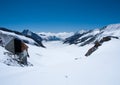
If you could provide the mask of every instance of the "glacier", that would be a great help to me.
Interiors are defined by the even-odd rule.
[[[26,66],[22,67],[18,65],[9,66],[3,63],[5,62],[8,56],[3,54],[5,53],[3,52],[7,52],[4,47],[0,46],[0,84],[3,85],[120,85],[120,80],[119,82],[120,76],[120,61],[119,63],[120,57],[119,58],[120,52],[120,42],[119,35],[120,24],[114,24],[112,25],[106,26],[104,30],[102,29],[100,30],[98,29],[92,32],[90,35],[94,34],[95,35],[101,32],[101,34],[95,39],[99,39],[104,36],[104,37],[109,35],[118,37],[118,39],[113,38],[112,37],[110,41],[106,42],[103,43],[102,46],[88,57],[85,56],[85,54],[88,50],[90,48],[94,46],[94,43],[91,43],[84,46],[79,46],[80,43],[76,44],[71,44],[70,46],[67,42],[67,44],[63,44],[63,41],[49,41],[45,42],[44,40],[43,44],[47,47],[45,48],[39,47],[35,45],[31,44],[27,44],[29,47],[28,51],[30,56],[30,58],[28,58],[28,62],[32,63],[34,65],[32,66]],[[33,40],[28,38],[26,39],[30,42],[36,42]],[[87,35],[82,36],[82,38],[87,36],[90,34],[85,34]],[[83,31],[81,32],[77,32],[80,33],[84,33],[87,31]],[[23,36],[16,35],[19,37],[23,38]],[[80,37],[77,39],[81,39]]]

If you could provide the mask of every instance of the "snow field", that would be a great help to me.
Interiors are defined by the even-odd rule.
[[[73,45],[61,44],[63,43],[59,41],[51,42],[46,42],[45,45],[48,48],[42,48],[30,45],[27,46],[29,46],[29,50],[30,58],[27,60],[30,62],[35,66],[31,67],[17,67],[7,66],[0,62],[0,79],[1,85],[120,85],[120,80],[119,82],[120,76],[120,61],[119,63],[120,57],[119,58],[120,52],[120,40],[112,39],[111,41],[103,43],[103,45],[99,47],[99,49],[94,52],[91,56],[87,57],[84,56],[88,49],[92,47],[94,45],[87,45],[83,47],[79,47],[75,45]],[[1,54],[3,49],[1,46],[0,48],[0,52]],[[3,56],[2,54],[1,57]]]

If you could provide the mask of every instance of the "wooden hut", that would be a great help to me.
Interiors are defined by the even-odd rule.
[[[27,57],[29,57],[28,53],[27,49],[28,51],[28,46],[21,40],[17,38],[14,38],[12,39],[6,44],[5,49],[7,50],[15,55],[17,55],[19,60],[21,64],[23,64],[27,65]]]

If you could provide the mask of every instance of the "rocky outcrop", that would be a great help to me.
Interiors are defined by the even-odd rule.
[[[100,41],[96,41],[93,47],[89,49],[85,55],[86,56],[90,56],[93,52],[97,50],[99,46],[100,46],[105,42],[110,41],[112,37],[113,38],[118,39],[118,37],[110,36],[106,36],[108,37],[103,37]]]
[[[28,37],[31,38],[38,43],[38,46],[44,47],[45,49],[45,47],[42,43],[42,38],[35,33],[32,32],[28,30],[24,30],[22,33],[23,35]]]

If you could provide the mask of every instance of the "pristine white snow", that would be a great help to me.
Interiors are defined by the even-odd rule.
[[[7,51],[4,48],[0,47],[0,85],[120,85],[120,40],[114,39],[111,40],[111,41],[103,43],[103,45],[99,47],[99,49],[94,52],[91,56],[87,57],[84,56],[84,55],[91,46],[92,48],[92,45],[87,45],[83,47],[79,47],[74,45],[61,44],[63,43],[59,41],[47,42],[46,41],[45,46],[48,48],[42,48],[30,45],[28,45],[29,47],[29,51],[30,57],[28,61],[32,63],[35,66],[31,67],[26,67],[12,66],[8,66],[2,63],[2,62],[6,56],[2,54],[4,53],[2,52]]]
[[[110,24],[112,25],[108,25],[105,29],[104,31],[103,29],[104,34],[103,32],[102,36],[115,36],[120,37],[120,24]]]

